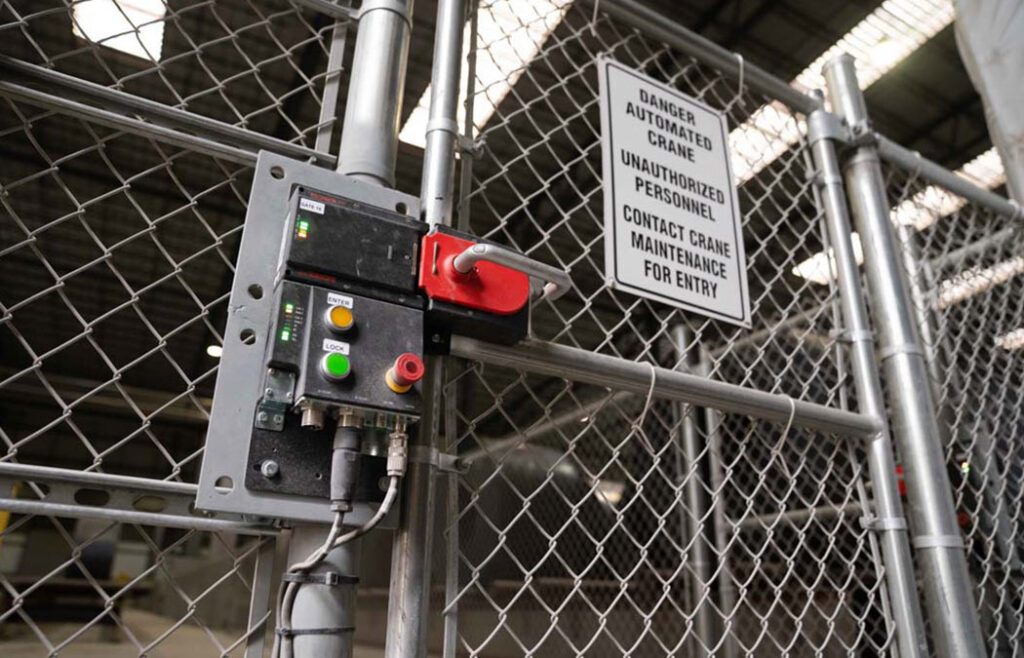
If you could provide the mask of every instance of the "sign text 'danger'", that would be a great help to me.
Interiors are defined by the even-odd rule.
[[[605,207],[605,272],[611,287],[725,321],[746,326],[751,323],[745,261],[736,191],[730,168],[726,121],[724,115],[673,89],[605,57],[599,61]]]

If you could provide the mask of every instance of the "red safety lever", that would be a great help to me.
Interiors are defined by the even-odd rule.
[[[522,309],[529,299],[530,291],[530,282],[527,274],[488,260],[477,260],[467,267],[457,268],[456,258],[479,243],[443,233],[433,233],[424,236],[419,281],[420,286],[430,298],[499,315],[511,315]]]

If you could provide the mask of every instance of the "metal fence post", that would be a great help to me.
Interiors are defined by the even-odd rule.
[[[850,359],[858,405],[862,412],[881,418],[886,416],[878,370],[874,358],[874,347],[854,253],[842,179],[833,141],[841,134],[841,126],[834,115],[819,109],[808,117],[808,136],[815,165],[826,227],[833,252],[845,337],[850,345]],[[902,658],[928,655],[908,541],[906,524],[898,491],[891,440],[887,428],[883,429],[867,442],[866,448],[874,498],[874,517],[871,522],[880,535],[888,591],[897,632],[897,640]]]
[[[738,654],[738,648],[733,627],[733,615],[737,607],[737,594],[727,554],[731,546],[731,522],[726,513],[725,490],[727,485],[722,456],[722,440],[720,428],[722,423],[722,415],[718,410],[708,406],[705,410],[705,433],[708,443],[708,467],[712,496],[712,515],[714,522],[714,544],[718,562],[717,577],[717,589],[722,618],[721,630],[722,636],[721,655],[727,658],[735,658]],[[697,374],[708,379],[712,372],[712,361],[709,353],[702,347],[698,353]]]
[[[414,459],[410,463],[400,507],[399,523],[393,546],[387,635],[385,658],[415,658],[425,655],[431,585],[432,548],[436,519],[436,467],[427,461]],[[429,224],[449,224],[451,220],[455,154],[459,131],[456,122],[462,52],[462,38],[465,19],[465,0],[442,0],[438,2],[429,117],[427,126],[421,190],[423,220]],[[423,383],[424,412],[410,454],[430,452],[437,448],[444,372],[444,358],[436,357],[427,360],[427,374]]]
[[[934,641],[939,656],[982,656],[985,651],[967,569],[963,541],[957,525],[951,490],[940,440],[940,431],[913,305],[890,215],[876,146],[862,142],[844,168],[853,215],[864,247],[865,270],[879,338],[880,355],[887,381],[893,424],[903,463],[914,536]],[[834,110],[849,124],[855,136],[867,134],[867,115],[864,99],[857,82],[853,59],[846,54],[829,61],[824,70]]]
[[[674,408],[677,425],[675,431],[678,447],[676,451],[679,484],[684,487],[685,508],[681,508],[681,531],[683,544],[690,543],[688,559],[692,566],[690,591],[696,619],[696,642],[700,645],[693,655],[698,655],[702,652],[713,653],[715,644],[714,623],[710,594],[711,567],[707,532],[705,526],[710,520],[707,496],[701,481],[701,440],[696,407],[676,402]],[[672,334],[677,360],[687,371],[694,360],[687,348],[692,339],[692,333],[686,325],[679,324],[673,327]],[[683,459],[678,458],[681,450]]]
[[[395,0],[387,3],[364,2],[361,9],[337,167],[337,171],[370,183],[391,187],[394,181],[399,114],[404,83],[413,0]],[[292,618],[299,628],[354,628],[356,591],[355,583],[343,583],[332,587],[308,586],[298,589]],[[352,635],[351,631],[340,634],[312,634],[296,636],[293,653],[297,656],[330,656],[344,658],[352,655]],[[295,528],[289,549],[289,564],[303,559],[323,543],[328,529],[323,526],[300,525]],[[355,539],[330,552],[318,569],[356,576],[359,568],[360,540]],[[404,488],[409,489],[414,485],[409,477]]]

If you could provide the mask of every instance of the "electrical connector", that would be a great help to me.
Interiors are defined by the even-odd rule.
[[[406,471],[408,459],[408,436],[404,429],[400,429],[396,428],[388,437],[387,461],[386,466],[388,476],[395,477],[403,477]]]

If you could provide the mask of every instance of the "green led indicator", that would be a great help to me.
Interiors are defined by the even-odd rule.
[[[294,310],[294,305],[291,303],[286,303],[284,307],[284,310],[285,314],[292,314]]]
[[[289,328],[283,328],[280,335],[282,341],[286,342],[290,340],[290,337],[291,333]]]
[[[299,230],[302,231],[308,231],[309,226],[309,222],[306,220],[299,220],[298,225]]]

